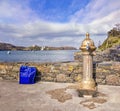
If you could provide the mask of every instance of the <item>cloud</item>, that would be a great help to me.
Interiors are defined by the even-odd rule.
[[[106,34],[115,24],[120,22],[120,17],[119,19],[120,11],[120,2],[119,0],[113,1],[115,0],[108,0],[110,1],[104,0],[93,0],[87,4],[86,7],[83,8],[79,10],[73,15],[71,17],[71,22],[78,24],[78,27],[79,33],[89,32],[93,34]]]
[[[42,20],[38,15],[29,5],[29,0],[26,0],[26,2],[21,2],[21,0],[16,1],[14,0],[11,3],[11,0],[1,0],[0,3],[0,40],[6,42],[6,41],[19,45],[30,45],[35,44],[39,45],[60,46],[65,45],[74,46],[78,47],[83,39],[86,32],[90,32],[90,34],[92,34],[94,41],[98,43],[98,40],[104,41],[107,31],[108,31],[115,25],[113,24],[119,23],[120,19],[119,17],[120,13],[120,2],[119,0],[113,1],[115,0],[91,0],[87,5],[82,8],[79,8],[73,15],[73,13],[68,16],[69,19],[70,20],[64,23]],[[74,8],[76,3],[72,3],[70,7]],[[105,36],[100,36],[96,39],[96,35],[101,35],[101,34]]]
[[[20,0],[0,0],[0,22],[13,23],[21,23],[29,21],[31,21],[35,20],[37,16],[28,5],[29,2],[25,1],[24,2]]]
[[[86,5],[87,6],[77,11],[71,18],[72,21],[80,22],[85,23],[89,23],[95,20],[106,16],[115,11],[119,11],[120,9],[120,2],[119,0],[113,1],[115,0],[108,0],[110,1],[104,0],[91,0],[91,2],[90,2]]]

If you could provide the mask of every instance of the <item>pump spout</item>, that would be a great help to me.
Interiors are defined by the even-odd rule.
[[[87,44],[86,46],[86,50],[89,50],[90,47],[88,42]]]

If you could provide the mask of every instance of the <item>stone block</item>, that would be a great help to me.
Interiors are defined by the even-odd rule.
[[[54,70],[50,73],[59,74],[60,72],[60,70]]]
[[[71,83],[75,82],[74,81],[73,78],[69,77],[66,77],[66,82]]]
[[[110,62],[101,62],[103,63],[99,63],[98,66],[99,67],[112,66],[112,63]]]
[[[77,62],[70,62],[66,64],[69,66],[73,66],[74,67],[79,65],[81,63]]]
[[[120,85],[120,77],[119,77],[115,75],[108,75],[106,78],[106,84],[111,85]]]
[[[97,84],[105,85],[106,84],[106,80],[105,79],[101,79],[97,78],[96,81]]]
[[[74,68],[71,64],[69,67],[68,65],[68,70],[71,71],[75,70],[74,69]]]
[[[7,74],[7,70],[5,69],[1,69],[0,72],[0,74]]]
[[[82,76],[80,74],[74,78],[75,80],[75,82],[81,82],[82,80]]]
[[[106,77],[106,75],[102,73],[97,73],[96,76],[96,78],[101,79],[105,79]]]
[[[17,66],[13,66],[12,71],[18,72],[20,69],[21,68]]]
[[[53,82],[54,80],[54,78],[50,77],[44,77],[40,79],[43,81]]]
[[[67,80],[65,74],[58,74],[56,78],[57,80],[57,82],[66,82]]]

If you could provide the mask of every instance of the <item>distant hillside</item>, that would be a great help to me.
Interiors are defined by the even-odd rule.
[[[26,47],[17,46],[11,45],[13,44],[5,43],[0,43],[0,50],[22,50]]]
[[[0,50],[11,50],[11,48],[15,48],[15,46],[10,44],[4,43],[0,43]]]
[[[32,50],[30,51],[34,50],[32,51],[45,50],[78,50],[76,48],[67,46],[63,47],[53,47],[45,46],[44,48],[40,46],[34,45],[35,46],[25,47],[21,46],[17,46],[7,43],[0,43],[0,50],[27,50],[25,51]]]
[[[109,48],[120,46],[120,25],[118,28],[118,26],[114,28],[108,32],[108,37],[103,43],[100,47],[99,45],[99,49],[103,51],[104,50],[105,50]]]

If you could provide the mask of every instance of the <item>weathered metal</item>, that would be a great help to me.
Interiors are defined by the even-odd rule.
[[[89,52],[89,53],[94,51],[96,48],[94,44],[93,39],[92,41],[89,37],[89,33],[86,33],[86,37],[83,41],[81,45],[80,50],[83,52]]]
[[[93,78],[93,52],[94,52],[96,48],[94,44],[93,39],[92,41],[89,37],[89,33],[86,33],[86,37],[83,41],[80,48],[82,52],[83,58],[83,74],[82,85],[82,89],[93,90],[96,88],[95,80]]]

